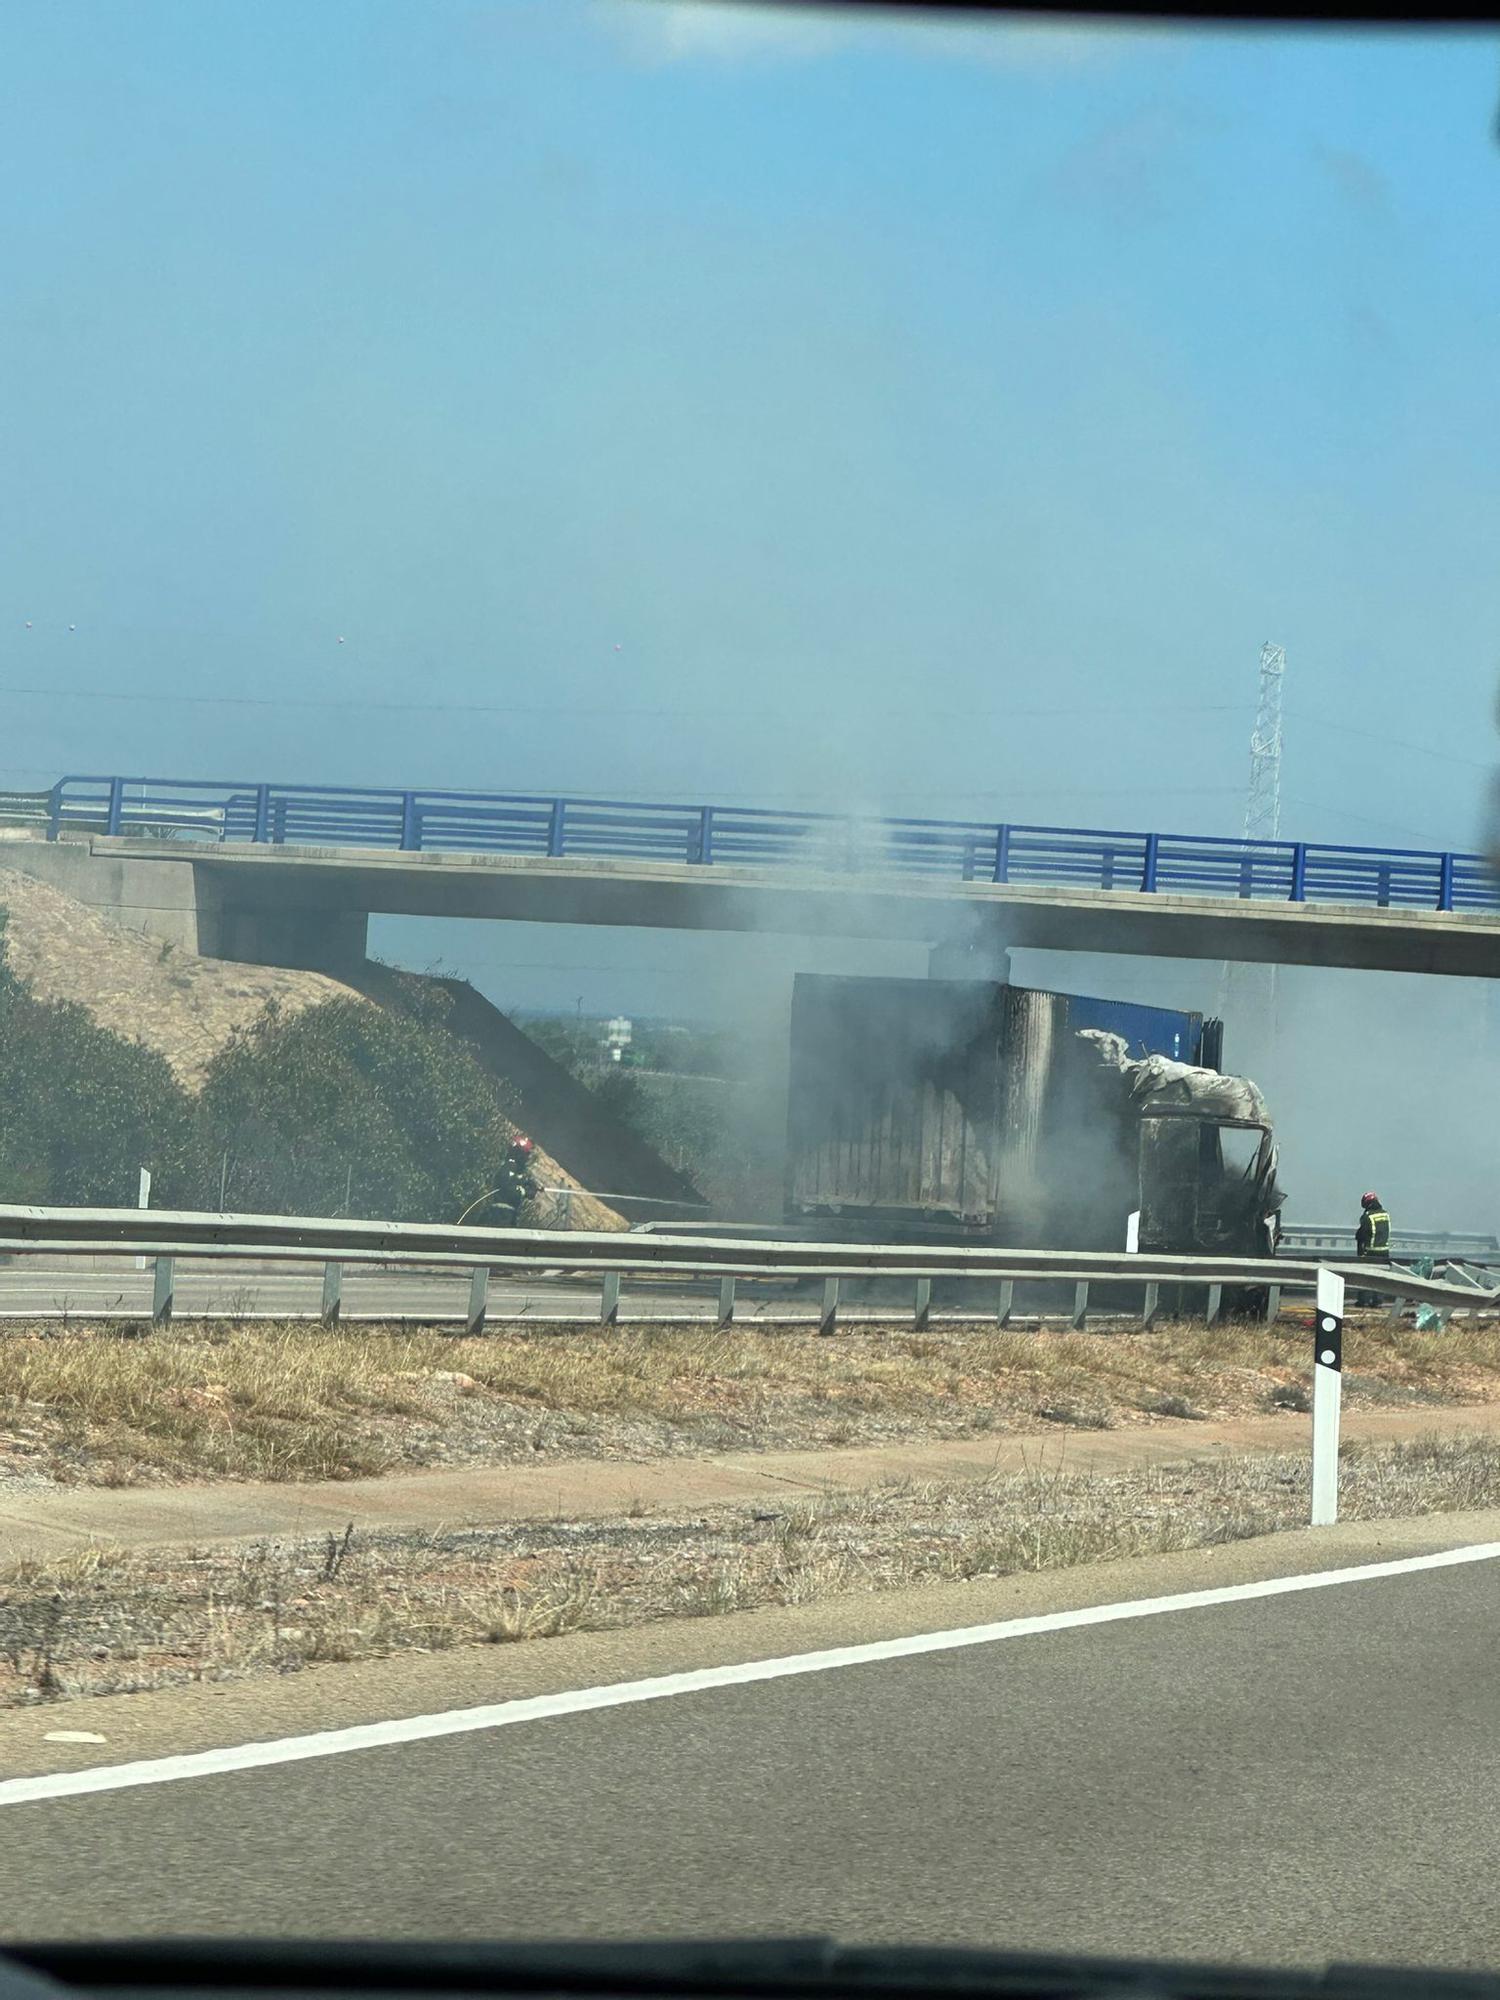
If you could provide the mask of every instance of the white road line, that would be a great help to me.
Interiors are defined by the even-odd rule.
[[[0,1806],[18,1805],[239,1772],[482,1731],[720,1689],[920,1656],[1067,1630],[1238,1603],[1500,1559],[1500,1541],[1342,1569],[1280,1577],[1146,1599],[1129,1600],[775,1658],[746,1662],[309,1734],[95,1768],[0,1781]]]

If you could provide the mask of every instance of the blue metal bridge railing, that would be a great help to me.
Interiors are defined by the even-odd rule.
[[[1477,854],[915,818],[874,819],[718,805],[647,804],[588,798],[69,775],[46,794],[49,838],[71,829],[185,842],[242,843],[577,858],[640,859],[694,864],[798,866],[827,872],[892,873],[938,879],[1279,900],[1456,912],[1500,912],[1500,876]]]

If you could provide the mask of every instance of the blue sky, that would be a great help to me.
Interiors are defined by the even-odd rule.
[[[1260,640],[1289,647],[1288,816],[1314,838],[1470,842],[1500,630],[1492,471],[1500,438],[1495,47],[1476,38],[1316,37],[866,24],[637,1],[224,7],[60,3],[7,16],[0,149],[5,266],[0,685],[206,697],[197,707],[0,695],[15,782],[71,768],[798,798],[1234,830]],[[225,695],[349,706],[222,708]]]
[[[1500,663],[1497,48],[1494,37],[945,26],[638,0],[265,0],[251,7],[57,0],[8,11],[0,28],[0,785],[82,770],[759,800],[1233,833],[1242,814],[1258,652],[1267,637],[1288,647],[1287,830],[1301,837],[1462,847],[1476,842]],[[529,932],[479,940],[386,926],[391,948],[468,965],[504,1000],[655,1008],[706,997],[704,942]]]

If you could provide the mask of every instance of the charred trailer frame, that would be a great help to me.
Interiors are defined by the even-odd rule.
[[[1135,1204],[1138,1166],[1134,1116],[1077,1031],[1105,1026],[1145,1053],[1196,1062],[1206,1027],[1200,1015],[985,982],[859,978],[803,974],[795,981],[792,1015],[785,1217],[794,1225],[818,1219],[848,1233],[1074,1247],[1114,1247],[1123,1241],[1123,1218]]]

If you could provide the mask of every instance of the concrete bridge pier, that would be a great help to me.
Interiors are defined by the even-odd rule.
[[[363,964],[367,950],[368,914],[330,896],[323,905],[258,903],[236,897],[221,872],[172,851],[172,842],[160,842],[160,858],[100,852],[85,841],[62,839],[56,842],[31,839],[0,840],[0,864],[48,884],[122,926],[203,956],[342,975]]]
[[[198,947],[206,955],[247,963],[321,972],[343,978],[366,963],[368,943],[368,912],[341,909],[302,909],[268,910],[220,903],[205,927],[210,942]],[[204,929],[204,913],[201,899],[199,909],[200,935]]]
[[[191,951],[213,955],[217,940],[218,900],[201,896],[196,870],[190,860],[173,856],[170,843],[160,842],[162,859],[93,852],[89,840],[63,838],[53,842],[30,838],[0,839],[0,869],[10,869],[49,885],[84,906],[95,909],[123,927]]]

